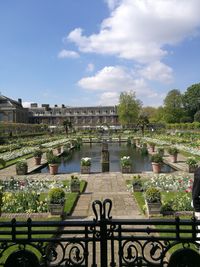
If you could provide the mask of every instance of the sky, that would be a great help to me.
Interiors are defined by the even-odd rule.
[[[190,85],[200,82],[200,49],[200,0],[194,0],[47,0],[0,0],[0,93],[15,100],[22,98],[24,108],[32,103],[73,106],[81,106],[118,105],[120,93],[134,91],[137,98],[141,100],[144,106],[160,106],[169,91],[173,89],[177,89],[184,93]]]

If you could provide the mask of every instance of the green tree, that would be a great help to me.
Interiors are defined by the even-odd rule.
[[[145,114],[148,118],[149,122],[153,122],[155,121],[155,117],[157,114],[157,108],[149,106],[145,107],[142,107],[142,114]]]
[[[164,100],[164,107],[165,113],[164,118],[167,123],[175,123],[180,122],[181,117],[182,117],[184,112],[183,110],[183,106],[182,95],[180,91],[176,89],[172,89],[174,90],[169,91],[167,95]]]
[[[148,117],[145,113],[141,113],[143,114],[140,114],[138,118],[137,125],[141,130],[143,135],[144,135],[145,126],[146,128],[149,124],[149,120]]]
[[[165,115],[165,111],[163,107],[161,106],[159,106],[156,110],[156,111],[151,120],[151,122],[165,122],[165,118],[164,120]]]
[[[137,121],[142,104],[140,100],[136,99],[136,97],[135,92],[131,91],[129,92],[121,92],[119,100],[118,110],[118,114],[120,123],[124,126],[130,126],[137,122]]]
[[[200,110],[200,83],[196,84],[194,84],[187,88],[187,89],[184,95],[183,96],[183,101],[184,107],[187,112],[187,113],[191,118],[193,121],[195,113]]]
[[[69,129],[73,128],[72,127],[72,125],[71,121],[67,120],[64,120],[63,123],[63,125],[65,129],[66,135],[68,135]]]

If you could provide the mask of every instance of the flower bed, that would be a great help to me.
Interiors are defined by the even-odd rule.
[[[78,196],[78,193],[71,193],[70,188],[70,181],[66,180],[61,182],[57,181],[41,180],[33,179],[31,180],[27,178],[22,180],[12,178],[2,181],[1,182],[1,187],[3,192],[2,203],[2,212],[5,213],[39,213],[39,215],[44,212],[48,212],[48,191],[52,188],[62,188],[67,193],[67,197],[66,206],[64,209],[65,214],[71,211]],[[86,182],[82,181],[81,191],[83,191],[85,183]]]
[[[144,200],[142,202],[141,199],[142,198],[144,199],[144,194],[147,189],[151,187],[158,188],[161,192],[161,199],[162,203],[161,212],[163,215],[168,214],[174,214],[178,212],[182,212],[183,213],[193,211],[193,209],[191,206],[191,202],[192,198],[191,193],[193,184],[193,180],[190,175],[176,174],[161,174],[159,175],[153,175],[150,179],[146,180],[142,179],[143,189],[144,189],[144,193],[140,192],[134,193],[136,200],[137,200],[139,196],[140,202],[138,203],[143,211],[146,209]],[[129,191],[131,188],[129,182]]]

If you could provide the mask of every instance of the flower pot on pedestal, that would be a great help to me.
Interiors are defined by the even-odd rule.
[[[122,173],[131,173],[131,165],[127,165],[129,166],[122,166],[121,169]]]
[[[16,165],[16,174],[19,175],[26,175],[28,171],[28,166],[26,160],[21,160],[17,162]]]
[[[49,164],[49,171],[51,175],[56,175],[58,172],[58,164]]]
[[[177,161],[178,152],[179,152],[177,148],[175,147],[170,147],[168,150],[169,156],[170,154],[170,159],[172,163],[176,163]]]
[[[56,204],[51,204],[50,202],[49,206],[49,210],[52,216],[53,215],[63,215],[64,209],[64,203]]]
[[[188,166],[189,173],[193,173],[198,169],[198,165],[194,166]]]
[[[39,147],[38,149],[36,149],[33,153],[33,154],[35,161],[35,165],[40,165],[41,164],[41,160],[43,152]]]
[[[161,200],[161,193],[159,189],[155,187],[150,187],[146,190],[145,195],[145,202],[147,209],[148,216],[155,215],[156,215],[160,214],[161,206],[162,205]]]
[[[170,160],[172,163],[176,163],[177,162],[177,158],[178,154],[173,154],[175,155],[170,155]]]
[[[83,158],[82,158],[80,163],[81,165],[81,173],[84,174],[88,174],[90,173],[91,165],[91,158],[87,157]]]
[[[157,153],[155,154],[153,154],[151,158],[153,172],[155,173],[159,173],[161,172],[162,162],[163,164],[163,159],[161,155]]]
[[[159,215],[161,210],[161,202],[147,202],[145,199],[145,203],[147,208],[147,212],[148,216],[155,215]]]
[[[35,163],[35,165],[41,165],[41,157],[34,157]]]
[[[79,178],[73,175],[71,176],[70,189],[71,187],[71,192],[76,192],[80,193],[80,182]]]
[[[161,164],[160,163],[152,162],[152,169],[154,173],[160,173],[161,171]]]
[[[81,173],[84,174],[89,174],[90,172],[90,166],[81,166]]]
[[[63,215],[65,200],[65,193],[63,189],[61,188],[51,188],[48,194],[49,202],[49,209],[52,215]]]

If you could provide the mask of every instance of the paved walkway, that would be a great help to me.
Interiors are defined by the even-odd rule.
[[[131,179],[132,175],[117,173],[101,173],[99,174],[81,175],[81,179],[87,180],[88,184],[85,193],[80,196],[79,200],[75,209],[72,216],[79,216],[87,218],[93,218],[92,204],[94,200],[98,200],[102,201],[108,198],[112,200],[113,205],[111,214],[114,219],[118,217],[123,218],[132,218],[136,219],[144,217],[139,210],[138,207],[131,194],[127,189],[126,182],[127,179]]]
[[[86,191],[82,194],[81,194],[77,204],[72,215],[73,218],[93,218],[92,203],[95,200],[103,200],[107,198],[111,199],[113,203],[112,213],[113,219],[118,217],[123,218],[142,218],[143,216],[139,210],[137,205],[132,196],[130,192],[127,191],[126,180],[131,179],[134,174],[123,174],[119,172],[111,173],[98,173],[86,175],[75,173],[75,175],[79,175],[81,179],[87,180],[87,184]],[[43,174],[29,174],[28,176],[32,178],[47,179],[70,179],[72,174],[59,174],[54,176],[47,173]],[[186,171],[187,167],[185,163],[185,157],[179,154],[177,163],[170,163],[169,155],[165,155],[164,160],[173,167],[177,168],[183,171]],[[0,179],[12,176],[16,177],[15,165],[14,165],[7,168],[0,170]],[[36,169],[41,166],[35,166],[34,159],[35,158],[31,158],[27,160],[28,162],[28,171],[30,172]],[[43,157],[42,161],[43,165],[46,161]],[[24,176],[17,176],[22,178]]]

